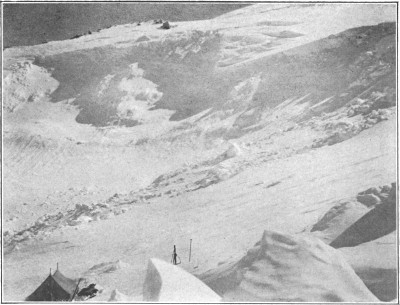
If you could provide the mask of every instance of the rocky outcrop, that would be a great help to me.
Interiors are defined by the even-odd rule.
[[[163,23],[161,27],[163,29],[170,29],[170,25],[168,21],[167,21],[163,22]]]

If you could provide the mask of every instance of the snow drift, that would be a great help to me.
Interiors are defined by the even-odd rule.
[[[329,244],[335,248],[350,247],[374,240],[390,233],[396,230],[396,184],[393,183],[388,197],[384,198],[384,201],[366,214],[349,227],[334,240]]]
[[[261,240],[238,262],[223,272],[215,274],[205,280],[208,285],[216,291],[223,295],[223,302],[268,302],[272,301],[291,302],[361,302],[373,302],[377,301],[376,297],[371,293],[339,252],[316,238],[308,236],[293,236],[269,231],[265,231]]]
[[[151,302],[192,302],[190,303],[203,302],[212,303],[220,301],[220,297],[203,283],[198,279],[176,266],[154,258],[149,260],[146,277],[143,288],[143,293],[144,301]]]

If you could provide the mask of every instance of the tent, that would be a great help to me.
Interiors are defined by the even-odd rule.
[[[26,299],[26,301],[70,301],[74,295],[75,290],[77,289],[78,281],[66,277],[57,269],[52,276],[51,273],[39,287],[30,295]]]

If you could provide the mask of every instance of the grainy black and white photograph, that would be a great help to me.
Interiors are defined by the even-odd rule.
[[[327,302],[398,303],[397,160],[397,2],[71,2],[6,2],[2,2],[2,303],[18,302],[139,303]]]

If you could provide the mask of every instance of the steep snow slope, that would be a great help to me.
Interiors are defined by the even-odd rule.
[[[205,279],[242,257],[265,229],[293,234],[308,231],[328,244],[370,210],[371,206],[356,206],[354,196],[368,188],[393,183],[396,179],[395,7],[389,4],[310,4],[259,4],[211,20],[174,23],[169,31],[151,23],[118,26],[72,40],[8,49],[4,53],[4,201],[5,295],[7,300],[23,300],[27,291],[33,290],[49,266],[59,261],[69,276],[87,276],[94,265],[122,260],[128,264],[121,270],[95,274],[95,281],[106,289],[96,300],[108,300],[113,289],[115,298],[124,294],[140,301],[147,259],[157,256],[169,261],[172,245],[176,244],[181,257],[187,258],[189,238],[194,240],[193,261],[189,264],[185,258],[183,267]],[[357,273],[378,298],[387,300],[393,297],[393,277],[380,275],[372,262]],[[396,267],[390,261],[387,276]],[[360,249],[357,253],[361,260],[365,253]],[[343,299],[357,299],[357,293]]]
[[[135,83],[149,81],[154,83],[162,95],[162,99],[156,95],[157,107],[178,111],[172,118],[179,119],[225,102],[228,94],[238,83],[263,71],[262,79],[268,83],[270,72],[268,64],[281,76],[290,77],[286,70],[303,73],[303,81],[309,81],[309,77],[304,77],[303,66],[290,64],[278,69],[282,61],[289,61],[286,56],[278,60],[269,56],[351,28],[396,20],[392,5],[290,5],[262,12],[261,7],[253,6],[238,11],[252,18],[223,16],[209,21],[183,22],[167,31],[159,29],[157,25],[146,23],[140,26],[132,25],[119,26],[74,40],[47,43],[39,46],[13,48],[5,50],[6,80],[10,65],[24,56],[35,59],[33,64],[50,69],[53,78],[59,80],[60,86],[51,95],[54,102],[75,98],[74,104],[82,108],[77,118],[78,122],[102,126],[111,124],[117,112],[118,105],[125,100],[151,102],[153,98],[143,93],[132,97],[119,88],[126,77]],[[361,52],[370,51],[371,43],[378,44],[372,29],[364,29],[327,40],[322,47],[318,44],[309,46],[312,50],[305,48],[307,63],[312,58],[308,72],[318,73],[311,82],[327,73],[322,68],[332,68],[332,56],[339,55],[349,65]],[[360,72],[355,70],[343,80],[343,73],[349,74],[347,67],[340,71],[341,65],[334,61],[337,71],[329,69],[335,81],[329,88],[336,93],[337,88],[333,85],[345,81],[346,85]],[[377,28],[387,34],[377,33],[381,38],[395,34],[394,28]],[[130,66],[136,62],[145,75],[138,75]],[[388,52],[384,45],[373,55],[381,57]],[[388,74],[383,65],[379,76]],[[273,83],[268,85],[269,91],[275,91]],[[310,68],[318,64],[320,72]],[[128,125],[134,124],[137,120],[133,117]],[[300,35],[287,35],[287,32],[296,32]],[[307,82],[309,94],[314,92]],[[278,103],[272,98],[268,105]],[[222,65],[231,69],[217,69]],[[321,48],[328,50],[318,55]],[[289,97],[296,97],[289,90]],[[264,98],[265,91],[260,94]]]

